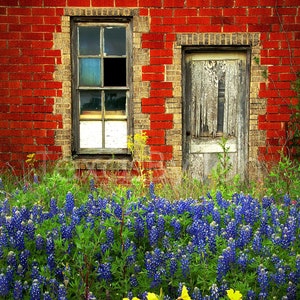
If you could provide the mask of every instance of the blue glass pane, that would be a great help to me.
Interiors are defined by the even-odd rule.
[[[80,114],[84,114],[96,112],[100,112],[101,110],[101,100],[100,91],[81,91],[80,94]]]
[[[101,82],[100,69],[100,59],[96,58],[80,58],[79,61],[79,85],[82,86],[100,86]]]
[[[98,27],[79,27],[79,54],[82,55],[99,55],[100,51],[100,28]]]
[[[104,54],[108,56],[115,55],[117,56],[126,55],[126,28],[124,27],[105,27],[104,30]]]

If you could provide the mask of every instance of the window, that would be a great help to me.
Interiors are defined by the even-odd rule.
[[[72,52],[72,64],[73,80],[72,84],[73,102],[73,151],[77,154],[127,154],[127,137],[130,131],[129,122],[129,108],[130,88],[128,67],[130,63],[129,47],[130,33],[128,20],[122,20],[118,22],[96,20],[92,22],[87,22],[83,19],[79,19],[73,21],[72,34],[73,45]]]

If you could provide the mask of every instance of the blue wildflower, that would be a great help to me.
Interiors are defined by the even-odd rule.
[[[180,261],[181,263],[181,268],[182,274],[184,278],[188,278],[186,277],[188,276],[190,272],[190,268],[189,266],[190,262],[188,256],[184,255],[182,255],[182,257]]]
[[[43,300],[52,300],[52,299],[49,292],[47,291],[45,291],[43,295]]]
[[[58,289],[58,293],[57,298],[59,300],[65,300],[67,299],[66,296],[67,295],[65,286],[62,284],[60,284]]]
[[[268,294],[269,282],[269,276],[267,270],[261,265],[259,265],[257,273],[258,273],[258,277],[257,277],[261,292],[260,291],[260,296],[264,299],[266,298]]]
[[[23,299],[23,286],[21,281],[20,280],[16,280],[14,283],[13,292],[13,299],[15,300],[19,300]]]
[[[43,250],[45,246],[45,242],[43,238],[40,234],[37,234],[36,237],[35,246],[36,244],[36,250]]]
[[[155,191],[155,185],[152,181],[149,185],[149,189],[150,199],[154,199],[156,198]]]
[[[219,290],[217,285],[215,284],[213,284],[210,289],[210,300],[218,300],[219,298]]]
[[[34,279],[32,283],[32,285],[30,289],[30,300],[40,300],[41,298],[41,291],[38,280],[36,279]]]
[[[107,241],[106,241],[109,245],[113,244],[114,240],[114,232],[112,228],[110,227],[108,227],[106,233],[106,237]]]
[[[73,211],[75,204],[74,197],[72,193],[70,192],[68,192],[66,196],[65,203],[65,211],[66,215],[71,215]]]
[[[99,279],[102,280],[106,280],[104,281],[108,282],[112,280],[111,265],[111,264],[107,262],[107,263],[100,264],[97,270],[97,274]]]

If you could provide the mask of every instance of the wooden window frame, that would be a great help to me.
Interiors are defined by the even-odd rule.
[[[98,26],[103,29],[106,26],[120,26],[126,28],[126,86],[113,86],[115,87],[103,86],[105,85],[90,88],[99,91],[103,98],[104,91],[125,91],[126,95],[126,112],[124,116],[114,116],[103,118],[103,116],[97,119],[103,124],[109,120],[127,120],[127,129],[126,140],[128,135],[131,135],[133,131],[132,102],[132,33],[132,22],[130,17],[75,17],[71,19],[71,55],[72,77],[72,146],[72,156],[92,156],[111,157],[111,155],[123,156],[127,156],[130,154],[127,147],[125,148],[107,148],[103,147],[99,148],[80,148],[80,120],[82,120],[79,112],[80,108],[79,99],[79,91],[85,90],[89,90],[89,87],[83,89],[79,87],[79,66],[77,62],[79,56],[77,52],[78,42],[77,28],[80,26]],[[87,118],[88,120],[92,120],[92,118]],[[105,76],[102,73],[101,76]]]

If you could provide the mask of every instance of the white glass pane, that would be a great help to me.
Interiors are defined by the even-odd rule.
[[[105,124],[105,138],[106,148],[127,148],[127,121],[106,121]]]
[[[80,121],[80,148],[102,148],[102,125],[101,121]]]

